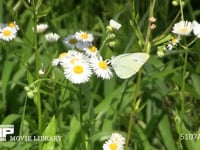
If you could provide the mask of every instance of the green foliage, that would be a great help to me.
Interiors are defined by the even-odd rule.
[[[181,149],[188,150],[197,150],[200,145],[200,139],[186,139],[189,134],[199,134],[200,112],[198,107],[200,103],[200,58],[199,47],[200,43],[199,38],[185,49],[184,44],[189,43],[193,40],[192,36],[185,37],[184,42],[171,51],[167,52],[163,49],[173,36],[171,32],[173,24],[181,19],[180,6],[173,6],[171,0],[155,1],[155,7],[152,1],[136,1],[132,0],[122,1],[118,0],[114,1],[102,0],[97,1],[89,0],[29,0],[21,0],[17,1],[9,0],[0,0],[0,22],[4,23],[15,20],[20,29],[15,39],[7,42],[0,39],[0,124],[15,124],[15,136],[45,136],[50,137],[61,136],[61,140],[36,142],[30,141],[0,142],[0,150],[70,150],[101,150],[104,143],[112,133],[117,132],[126,137],[130,136],[129,142],[126,146],[127,150],[177,150]],[[52,66],[50,62],[61,53],[69,50],[63,43],[63,38],[80,30],[92,33],[95,38],[94,42],[96,47],[102,47],[103,56],[108,59],[112,55],[118,55],[123,53],[146,52],[150,53],[149,59],[138,73],[129,79],[123,80],[114,75],[113,79],[105,80],[92,76],[89,82],[79,85],[73,84],[66,79],[61,68]],[[106,36],[106,27],[111,19],[117,20],[122,26],[115,34],[114,47],[106,45],[102,46]],[[196,8],[197,2],[193,0],[186,0],[183,9],[185,19],[191,21],[200,19],[200,10]],[[39,34],[33,31],[35,24],[46,23],[50,26],[45,33],[52,32],[58,33],[61,37],[56,43],[47,43],[43,32]],[[151,36],[147,37],[150,13],[157,18],[156,29],[149,32]],[[156,53],[159,48],[163,50],[164,55],[161,59]],[[45,73],[40,75],[38,69],[44,69]],[[129,122],[133,123],[129,131]]]

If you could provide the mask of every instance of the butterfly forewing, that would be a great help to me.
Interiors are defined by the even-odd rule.
[[[129,53],[127,54],[123,54],[115,57],[111,60],[111,64],[114,70],[118,77],[124,79],[128,78],[132,76],[136,73],[137,73],[144,63],[148,60],[149,56],[148,54],[144,53]]]

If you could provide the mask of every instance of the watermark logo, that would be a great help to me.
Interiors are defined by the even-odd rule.
[[[6,141],[6,139],[7,135],[14,134],[14,125],[0,125],[0,141]]]
[[[38,136],[35,135],[31,136],[25,136],[21,135],[17,136],[11,134],[14,134],[14,125],[0,125],[0,142],[3,141],[25,141],[30,142],[34,141],[32,142],[45,141],[61,141],[62,136],[42,136],[44,135]]]

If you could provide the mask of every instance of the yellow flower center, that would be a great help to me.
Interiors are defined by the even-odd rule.
[[[8,23],[8,26],[12,28],[16,27],[14,26],[16,25],[12,22]]]
[[[104,61],[100,61],[98,64],[100,68],[104,69],[105,71],[108,67],[108,66],[106,62]]]
[[[88,34],[86,33],[82,33],[81,36],[82,39],[87,39],[88,38]]]
[[[66,57],[67,56],[67,52],[64,52],[60,54],[59,57],[60,58]]]
[[[76,65],[73,69],[73,70],[76,74],[80,74],[83,73],[84,69],[81,65]]]
[[[8,36],[12,35],[11,34],[11,31],[9,30],[4,30],[3,35]]]
[[[77,39],[73,38],[69,40],[69,43],[72,44],[76,44],[77,43]]]
[[[73,64],[77,61],[79,61],[79,58],[75,57],[70,59],[70,63]]]
[[[92,45],[89,47],[90,52],[94,53],[95,51],[96,53],[96,47]]]
[[[185,27],[183,27],[181,30],[182,33],[185,33],[189,30]]]
[[[173,38],[171,41],[173,42],[171,43],[177,43],[178,41],[178,39],[177,38]]]
[[[118,147],[117,144],[113,143],[112,142],[109,146],[110,150],[117,150]]]

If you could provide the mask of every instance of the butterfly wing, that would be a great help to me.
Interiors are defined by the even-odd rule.
[[[144,63],[148,60],[149,56],[148,54],[144,53],[129,53],[127,54],[123,54],[115,57],[111,59],[111,64],[114,70],[118,77],[125,79],[130,77],[136,73],[137,73]]]

